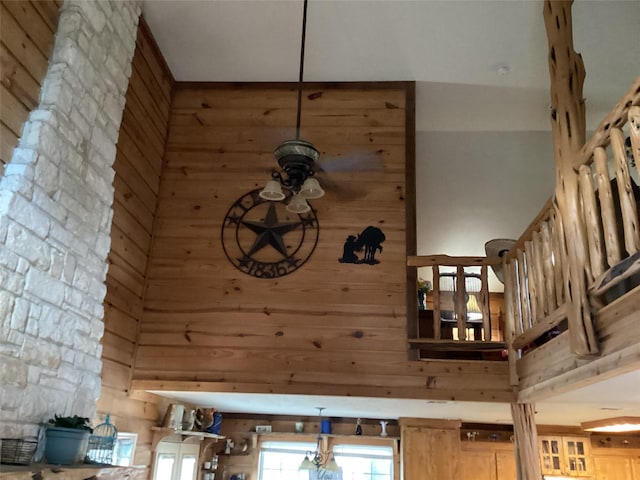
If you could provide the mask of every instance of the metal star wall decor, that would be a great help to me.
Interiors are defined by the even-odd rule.
[[[244,273],[259,278],[275,278],[289,274],[296,270],[308,260],[314,250],[318,240],[319,226],[314,210],[303,214],[297,214],[287,211],[285,205],[279,202],[272,202],[262,199],[259,194],[261,190],[257,189],[242,196],[231,206],[225,217],[221,232],[223,248],[227,257],[235,267]]]

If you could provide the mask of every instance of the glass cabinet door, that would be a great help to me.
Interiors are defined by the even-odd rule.
[[[565,449],[567,472],[570,475],[585,475],[588,469],[587,466],[587,453],[586,440],[575,438],[567,438],[565,441]]]
[[[541,465],[542,472],[546,474],[558,474],[562,473],[561,439],[558,437],[540,437],[540,442],[539,442]]]

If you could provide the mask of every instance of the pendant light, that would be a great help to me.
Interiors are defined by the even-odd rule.
[[[323,407],[315,407],[318,409],[319,425],[319,430],[317,439],[315,452],[308,451],[305,456],[299,467],[299,471],[335,472],[339,472],[341,470],[334,457],[333,453],[329,451],[323,450],[322,445],[321,427],[322,423],[322,415]]]

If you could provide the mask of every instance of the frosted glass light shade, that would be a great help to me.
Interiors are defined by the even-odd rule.
[[[339,466],[336,462],[332,453],[329,460],[326,464],[324,468],[325,470],[335,472],[340,471],[340,467]]]
[[[311,208],[304,197],[299,194],[295,194],[286,208],[290,212],[299,214],[309,212]]]
[[[266,184],[262,191],[259,194],[260,197],[266,200],[273,201],[280,201],[284,199],[285,195],[279,182],[275,180],[269,180]]]
[[[317,179],[312,177],[308,177],[304,182],[300,191],[300,195],[302,195],[308,199],[317,199],[322,197],[325,193]]]
[[[309,458],[308,454],[306,454],[304,459],[301,463],[299,467],[299,470],[316,470],[316,466],[313,464]]]

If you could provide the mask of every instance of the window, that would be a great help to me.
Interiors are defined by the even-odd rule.
[[[113,458],[112,465],[129,466],[133,464],[135,450],[137,439],[137,433],[132,433],[118,432],[113,454]]]
[[[335,460],[342,469],[341,480],[393,480],[393,451],[391,447],[356,445],[336,445],[333,450]],[[305,471],[299,472],[298,469],[306,452],[315,450],[316,445],[312,443],[274,442],[264,442],[261,447],[259,465],[259,480],[309,480],[320,477],[312,475]]]
[[[317,446],[313,443],[281,442],[265,442],[261,445],[259,464],[259,480],[306,480],[308,476],[307,472],[299,472],[298,469],[307,451],[314,451]]]
[[[342,469],[342,480],[393,480],[393,448],[384,446],[346,445],[338,445],[333,448],[335,460]]]

